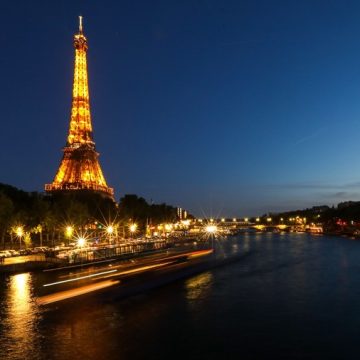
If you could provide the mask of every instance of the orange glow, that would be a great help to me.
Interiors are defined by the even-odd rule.
[[[171,262],[172,261],[168,262],[152,265],[145,266],[129,270],[126,270],[118,273],[115,275],[124,275],[131,274],[148,270],[161,267],[167,265],[171,263]]]
[[[120,283],[120,281],[108,280],[97,283],[88,285],[87,285],[73,289],[59,292],[41,297],[36,300],[38,305],[44,305],[63,300],[78,296],[95,291],[109,287]]]
[[[65,234],[67,238],[71,238],[73,234],[74,230],[74,228],[73,227],[69,225],[70,226],[66,226],[65,233]]]
[[[129,229],[131,233],[135,233],[137,229],[137,225],[138,224],[134,223],[130,225],[129,228]]]
[[[187,257],[191,258],[194,258],[208,255],[212,253],[213,253],[213,249],[207,249],[209,250],[204,250],[196,251],[192,253]]]
[[[18,226],[16,229],[16,235],[21,238],[24,234],[24,231],[22,226]]]

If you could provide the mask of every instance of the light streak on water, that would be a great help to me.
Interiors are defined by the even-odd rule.
[[[68,299],[74,297],[78,296],[109,287],[120,283],[120,280],[105,280],[97,283],[83,286],[68,290],[58,292],[40,297],[35,301],[39,305],[44,305]],[[137,273],[148,270],[165,266],[174,262],[170,261],[172,262],[168,262],[152,265],[144,266],[120,272],[116,270],[112,270],[89,275],[72,279],[65,280],[43,285],[44,286],[50,286],[69,282],[78,280],[112,273],[116,272],[118,273],[102,277],[104,278],[112,276],[117,276]]]
[[[173,262],[171,261],[169,262],[168,262],[152,265],[145,266],[129,270],[123,271],[115,275],[123,275],[130,274],[138,272],[147,270],[164,266],[169,264]]]
[[[213,249],[208,249],[210,250],[204,250],[196,251],[190,254],[189,257],[189,258],[202,257],[200,256],[210,255],[208,254],[213,253]]]
[[[108,280],[100,282],[93,284],[87,285],[73,289],[59,292],[41,297],[39,297],[36,301],[38,305],[44,305],[63,300],[78,296],[99,290],[116,285],[120,283],[120,281]]]
[[[80,280],[93,277],[98,276],[105,274],[114,273],[112,272],[117,272],[117,270],[108,270],[110,271],[101,272],[93,274],[80,277],[77,277],[73,279],[64,280],[52,283],[42,285],[45,287],[47,287],[64,283],[66,283]]]

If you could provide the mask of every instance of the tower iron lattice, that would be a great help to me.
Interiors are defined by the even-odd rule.
[[[63,150],[63,156],[58,170],[52,183],[45,185],[45,191],[49,193],[87,191],[96,192],[113,199],[114,191],[112,188],[108,187],[98,160],[99,154],[96,150],[93,135],[90,108],[87,66],[87,55],[88,45],[87,40],[83,33],[82,17],[80,15],[79,20],[79,33],[74,35],[75,60],[74,69],[74,75],[72,97],[72,104],[69,129],[66,144]]]

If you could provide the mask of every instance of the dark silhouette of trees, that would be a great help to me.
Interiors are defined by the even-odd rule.
[[[4,247],[5,243],[5,236],[7,232],[11,225],[12,218],[14,210],[14,206],[13,202],[10,197],[9,197],[5,194],[1,192],[0,193],[0,226],[1,242]]]
[[[148,204],[145,199],[136,195],[132,194],[128,194],[121,198],[119,202],[119,217],[125,221],[131,221],[139,223],[142,226],[148,222],[155,224],[167,222],[171,222],[176,221],[177,217],[177,209],[164,203],[160,204]]]
[[[63,241],[66,226],[70,225],[77,229],[93,228],[98,224],[108,225],[115,222],[124,228],[123,233],[128,225],[132,222],[137,222],[139,232],[143,232],[147,223],[155,224],[176,221],[177,217],[176,208],[165,204],[150,204],[143,198],[133,194],[125,195],[120,199],[119,204],[108,198],[104,197],[100,194],[88,192],[64,193],[49,195],[36,192],[25,192],[10,185],[0,184],[0,237],[3,248],[6,242],[14,243],[16,237],[14,229],[18,226],[23,226],[26,233],[30,234],[34,245],[52,245],[59,241]]]

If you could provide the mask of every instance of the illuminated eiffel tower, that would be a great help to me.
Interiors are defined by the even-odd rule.
[[[83,33],[82,22],[82,18],[80,15],[79,20],[79,33],[74,36],[75,58],[72,105],[70,123],[66,145],[63,150],[64,152],[60,165],[53,182],[45,185],[45,189],[48,193],[89,191],[99,193],[113,199],[113,189],[108,187],[101,169],[98,159],[99,153],[96,152],[93,138],[91,118],[90,110],[86,54],[88,47],[87,40]]]

